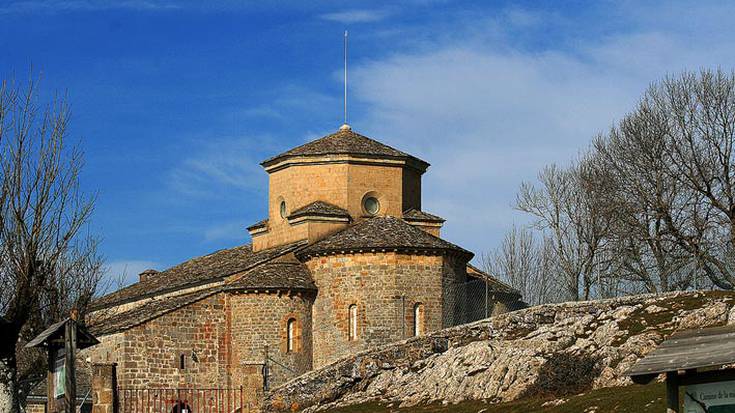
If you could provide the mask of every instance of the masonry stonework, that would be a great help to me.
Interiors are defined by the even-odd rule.
[[[354,132],[347,125],[335,133],[293,149],[261,163],[269,175],[268,218],[249,227],[253,245],[242,245],[197,257],[163,271],[153,271],[137,283],[99,299],[94,319],[101,344],[79,353],[94,363],[117,363],[117,382],[122,389],[243,388],[247,404],[258,403],[267,387],[273,388],[309,371],[364,351],[468,321],[468,312],[478,313],[462,288],[468,281],[468,262],[474,254],[439,237],[443,219],[421,210],[421,177],[429,166],[426,162]],[[496,280],[491,281],[507,296],[519,299],[518,293]],[[366,196],[378,199],[378,212],[364,210]],[[473,268],[474,280],[493,278]]]
[[[443,263],[451,258],[441,256],[417,255],[393,252],[346,254],[315,257],[306,262],[320,292],[313,305],[313,333],[314,347],[320,350],[314,354],[314,367],[318,368],[338,359],[361,351],[406,338],[413,333],[413,307],[418,303],[423,304],[424,320],[422,331],[433,331],[445,326],[443,306],[445,301],[443,283],[445,276],[455,279],[456,275],[449,270],[454,268]],[[349,341],[349,306],[357,305],[358,317],[357,340]]]
[[[263,381],[261,368],[266,362],[266,345],[269,358],[275,360],[267,362],[270,371],[269,384],[273,386],[280,385],[289,379],[312,369],[312,329],[311,306],[314,297],[309,294],[293,294],[274,292],[233,294],[229,297],[231,312],[232,357],[238,364],[234,380],[237,386],[241,385],[252,386],[255,381],[261,386]],[[288,351],[286,347],[287,333],[287,324],[289,319],[294,319],[296,328],[294,332],[295,345],[293,351]]]

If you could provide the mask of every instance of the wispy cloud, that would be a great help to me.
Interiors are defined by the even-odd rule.
[[[548,45],[519,45],[509,30],[532,26],[541,31],[550,19],[565,25],[563,18],[548,18],[518,9],[494,15],[495,24],[484,26],[470,23],[480,16],[466,16],[467,21],[457,21],[453,26],[469,28],[420,47],[355,66],[353,78],[354,97],[368,108],[366,118],[359,122],[368,134],[427,159],[433,164],[424,179],[424,209],[448,218],[444,234],[478,251],[493,247],[513,221],[528,219],[511,210],[520,181],[532,180],[543,165],[553,162],[566,162],[588,146],[592,137],[607,128],[633,106],[649,83],[670,73],[720,65],[731,67],[735,46],[730,40],[735,33],[732,26],[713,16],[719,36],[711,36],[712,27],[695,28],[683,16],[693,12],[688,6],[647,18],[645,12],[627,9],[614,11],[617,16],[631,14],[638,23],[616,28],[614,34],[584,38],[574,36]],[[706,11],[721,16],[731,15],[729,5],[715,11],[709,4]]]
[[[378,10],[362,9],[354,9],[352,10],[346,10],[338,12],[328,13],[320,15],[321,19],[347,24],[365,23],[376,22],[383,20],[390,16],[392,13],[385,9]]]
[[[261,189],[265,182],[262,175],[262,170],[259,165],[263,151],[271,145],[269,137],[243,137],[234,138],[211,139],[190,148],[190,154],[182,159],[177,165],[168,172],[168,182],[173,189],[181,194],[199,198],[219,199],[233,191],[241,193]]]

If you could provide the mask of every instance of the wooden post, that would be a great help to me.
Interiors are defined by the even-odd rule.
[[[676,370],[672,372],[666,372],[666,391],[667,413],[679,413],[679,390],[678,375]]]
[[[75,363],[75,358],[77,339],[76,321],[71,319],[66,323],[65,336],[65,412],[70,413],[75,413],[76,409],[76,396]]]

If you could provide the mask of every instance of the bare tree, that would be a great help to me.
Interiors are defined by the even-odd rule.
[[[646,93],[646,99],[650,104],[651,112],[665,121],[665,140],[669,165],[668,174],[670,183],[675,183],[687,197],[683,210],[687,217],[683,224],[678,223],[675,216],[662,215],[669,230],[677,240],[697,261],[697,267],[704,271],[714,284],[721,288],[732,289],[735,285],[735,274],[733,266],[733,249],[735,245],[735,173],[733,169],[733,146],[735,135],[735,73],[728,73],[718,70],[695,73],[685,73],[653,85]]]
[[[21,345],[47,325],[65,316],[73,306],[83,314],[91,300],[101,276],[101,261],[96,249],[97,242],[82,230],[93,209],[93,198],[83,196],[79,188],[79,173],[83,163],[81,150],[68,146],[66,140],[69,112],[65,99],[56,97],[49,106],[39,107],[35,82],[31,81],[25,90],[5,81],[0,89],[0,167],[2,171],[0,187],[0,311],[2,318],[0,348],[0,411],[18,411],[23,390],[18,383],[40,366],[45,366],[45,360],[33,360],[35,356],[16,352]],[[19,358],[28,362],[18,366]]]
[[[532,215],[536,218],[534,226],[548,236],[553,246],[554,257],[566,298],[571,300],[590,299],[593,294],[593,287],[609,264],[602,252],[606,249],[607,236],[611,223],[609,207],[597,191],[598,187],[588,183],[596,179],[594,170],[588,167],[586,158],[565,169],[561,169],[555,165],[547,166],[539,175],[539,187],[524,182],[517,197],[516,208]]]
[[[634,113],[627,116],[606,135],[598,136],[594,143],[595,153],[591,165],[597,169],[598,176],[607,176],[603,181],[611,184],[598,190],[606,194],[607,203],[614,206],[610,234],[610,249],[613,255],[615,278],[628,282],[620,285],[624,293],[647,292],[654,293],[686,289],[693,285],[697,273],[692,263],[692,257],[679,243],[667,224],[667,219],[678,228],[684,226],[687,219],[687,207],[693,199],[691,192],[682,190],[677,181],[670,179],[669,173],[671,169],[666,138],[666,120],[650,108],[650,101],[643,99]]]
[[[507,283],[520,292],[525,302],[535,305],[561,300],[560,289],[558,284],[551,240],[547,238],[537,240],[530,229],[513,226],[506,234],[500,246],[494,252],[483,254],[482,259],[482,266],[486,272]]]

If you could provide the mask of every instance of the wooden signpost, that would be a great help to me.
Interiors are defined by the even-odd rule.
[[[728,367],[735,363],[735,325],[685,331],[671,336],[645,357],[637,362],[627,373],[636,384],[648,384],[662,373],[666,373],[666,389],[667,413],[690,413],[735,412],[735,368]],[[679,400],[680,388],[684,389],[684,400]],[[681,409],[682,401],[686,410]]]
[[[76,413],[76,372],[75,363],[77,351],[99,343],[97,339],[89,333],[83,325],[78,322],[76,312],[72,311],[71,316],[49,327],[28,343],[26,347],[39,347],[46,348],[48,352],[49,371],[47,381],[49,385],[47,409],[49,413],[55,412]]]

